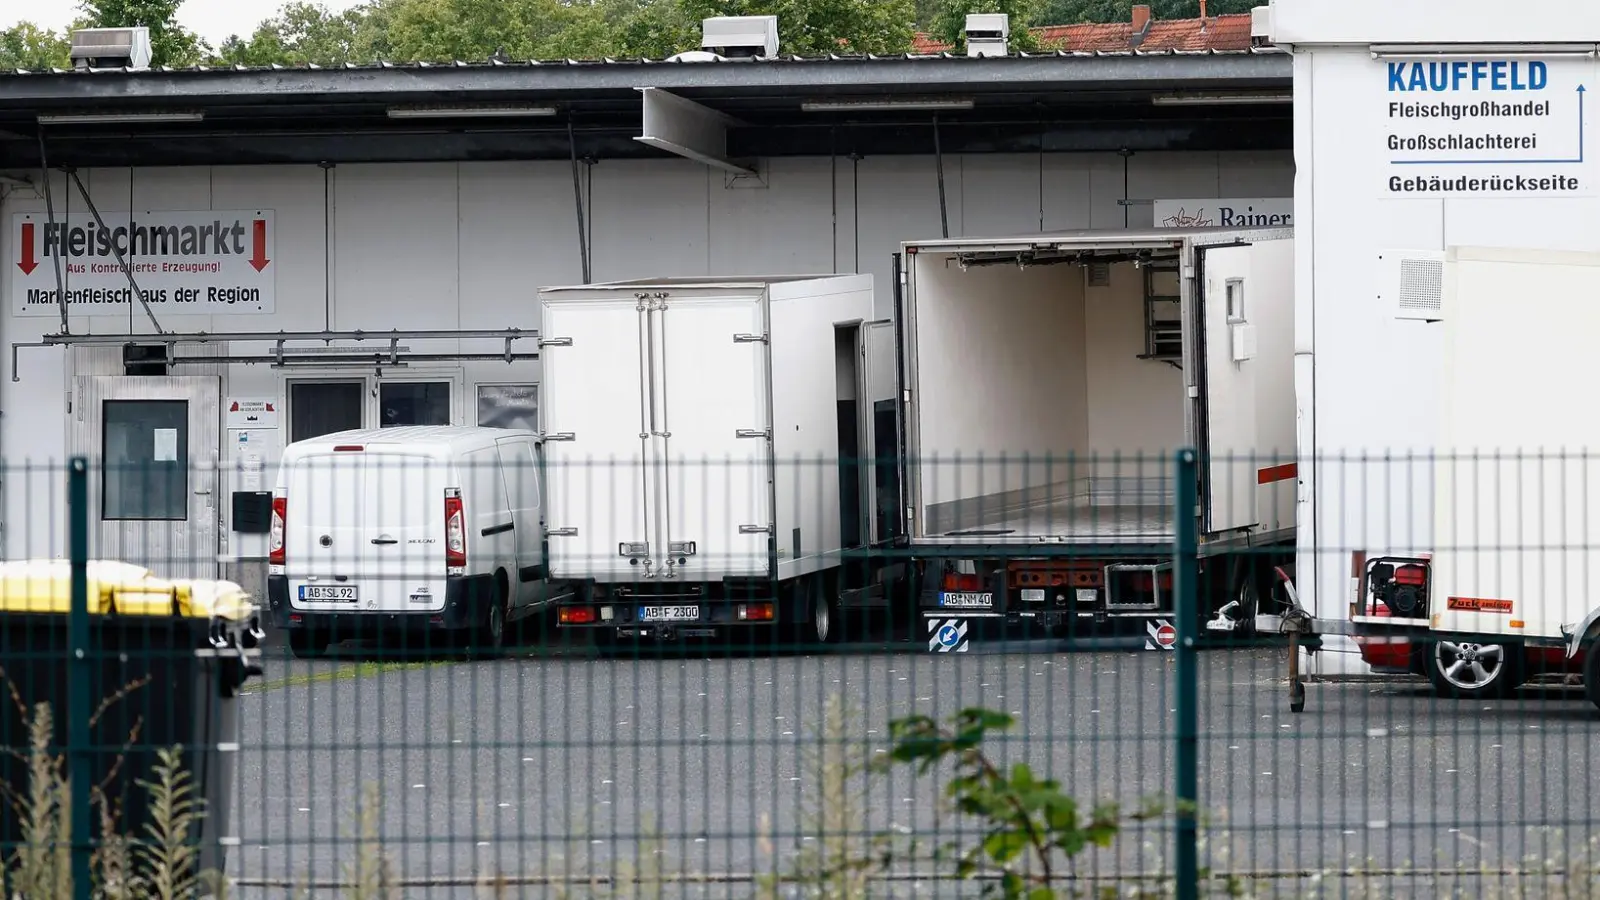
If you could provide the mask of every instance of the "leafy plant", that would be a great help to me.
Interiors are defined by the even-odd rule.
[[[1109,847],[1124,821],[1152,817],[1153,809],[1124,817],[1116,804],[1099,804],[1086,811],[1054,779],[1040,778],[1027,763],[1015,763],[1006,771],[985,752],[982,744],[991,732],[1009,729],[1015,722],[1009,715],[977,707],[959,711],[942,723],[926,715],[915,715],[891,721],[892,748],[875,766],[881,769],[910,765],[922,776],[949,762],[956,770],[944,791],[959,812],[982,822],[982,838],[973,846],[946,845],[936,858],[955,863],[958,878],[986,877],[983,894],[1015,900],[1052,900],[1061,896],[1074,859],[1090,847]]]

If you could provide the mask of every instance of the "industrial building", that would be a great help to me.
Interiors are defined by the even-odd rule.
[[[1134,20],[1043,53],[1006,53],[1003,21],[978,22],[964,52],[935,47],[908,56],[800,58],[777,53],[780,24],[769,19],[708,20],[704,50],[667,60],[503,61],[292,69],[149,69],[136,40],[83,57],[75,71],[0,73],[1,335],[11,350],[0,390],[0,453],[5,457],[3,555],[12,558],[65,552],[60,462],[74,453],[116,461],[149,457],[192,473],[163,495],[103,473],[95,506],[102,552],[213,567],[253,585],[267,540],[259,495],[270,489],[273,463],[286,442],[344,428],[413,424],[537,424],[539,287],[655,276],[872,273],[879,315],[893,313],[892,256],[906,240],[1164,225],[1291,224],[1293,173],[1289,54],[1251,44],[1247,17],[1154,23],[1145,8]]]

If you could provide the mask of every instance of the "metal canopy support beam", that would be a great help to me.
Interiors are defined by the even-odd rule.
[[[638,142],[736,174],[749,175],[757,174],[754,169],[727,160],[727,125],[737,123],[726,115],[655,87],[638,88],[642,99],[642,134],[634,139]]]
[[[144,292],[137,284],[130,267],[122,251],[113,240],[109,246],[115,256],[119,266],[129,283],[132,294],[158,333],[163,331],[145,298]],[[107,226],[75,169],[68,169],[67,173],[84,200],[96,223],[103,233],[108,233],[112,230]],[[66,241],[61,242],[65,248]],[[49,239],[47,235],[46,239],[47,245]]]
[[[537,359],[538,353],[513,351],[514,341],[533,341],[541,348],[547,345],[538,331],[513,328],[497,330],[452,329],[403,331],[223,332],[88,334],[46,334],[37,342],[16,342],[11,345],[13,382],[20,381],[18,358],[21,349],[75,346],[118,346],[130,344],[208,344],[238,342],[275,343],[275,351],[269,354],[173,358],[173,362],[200,362],[268,363],[279,367],[296,364],[403,366],[406,360],[492,360],[509,362]],[[414,353],[398,344],[402,340],[504,340],[503,352]],[[320,342],[328,346],[337,341],[386,343],[385,348],[364,352],[359,348],[308,348],[286,347],[291,342]],[[570,342],[563,339],[547,342],[565,344]]]

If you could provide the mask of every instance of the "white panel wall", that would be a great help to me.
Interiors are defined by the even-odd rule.
[[[274,209],[277,312],[269,316],[168,316],[162,326],[182,331],[537,327],[536,287],[582,280],[570,168],[563,162],[392,165],[237,167],[82,171],[80,175],[101,212],[147,209]],[[863,272],[875,275],[877,316],[891,314],[890,256],[903,241],[941,235],[935,160],[929,156],[771,160],[756,185],[684,160],[606,161],[581,169],[595,281],[667,275]],[[1289,196],[1293,169],[1288,154],[1143,154],[947,156],[945,162],[946,221],[951,235],[1095,228],[1149,225],[1151,212],[1147,202],[1162,196]],[[0,455],[9,463],[27,459],[60,461],[66,453],[66,355],[56,349],[24,352],[17,382],[0,378]],[[446,367],[464,381],[460,421],[474,423],[476,382],[536,380],[537,364],[464,363]],[[34,340],[59,328],[54,319],[12,319],[9,276],[0,279],[0,336],[6,342]],[[282,396],[283,373],[261,366],[231,368],[225,390],[235,395]],[[107,333],[149,330],[149,322],[136,308],[127,315],[73,319],[73,331]],[[32,191],[8,189],[0,213],[44,211],[44,199]],[[6,521],[26,521],[26,486],[6,480]],[[57,212],[85,208],[64,176],[52,179]],[[16,248],[2,246],[9,271]]]
[[[1165,475],[1166,461],[1185,440],[1185,395],[1182,371],[1164,362],[1137,358],[1145,349],[1142,272],[1130,263],[1112,265],[1110,286],[1102,288],[1088,287],[1085,292],[1088,452],[1091,459],[1108,464],[1096,466],[1097,471],[1110,472],[1109,457],[1119,454],[1125,457],[1117,468],[1119,474],[1157,478]],[[1069,270],[1081,277],[1081,268]]]

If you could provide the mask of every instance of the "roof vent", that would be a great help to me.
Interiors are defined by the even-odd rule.
[[[1008,54],[1009,18],[1005,13],[967,14],[965,28],[967,56],[974,57],[1006,56]]]
[[[1270,44],[1272,29],[1272,8],[1264,5],[1251,8],[1251,25],[1252,45],[1259,46]]]
[[[778,55],[779,42],[776,16],[711,17],[703,20],[702,48],[725,57],[774,57]]]
[[[151,47],[148,27],[90,28],[75,30],[70,37],[70,56],[75,69],[100,68],[123,68],[144,69],[150,67]]]

